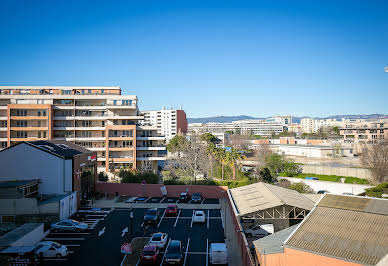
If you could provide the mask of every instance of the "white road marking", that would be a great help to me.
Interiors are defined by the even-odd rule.
[[[105,231],[106,227],[104,227],[100,232],[99,230],[98,237],[105,233]]]
[[[190,238],[188,238],[188,241],[186,249],[184,262],[183,266],[185,266],[186,262],[187,256],[188,251],[190,242]]]
[[[165,256],[166,253],[164,252],[160,265],[161,266],[162,266],[164,262]],[[171,238],[170,238],[167,244],[167,248],[170,242]]]
[[[192,227],[193,223],[194,214],[194,210],[193,209],[192,220],[191,218],[191,223],[190,227]]]
[[[82,245],[76,244],[68,244],[70,245],[66,245],[64,246],[71,247],[78,247]]]
[[[144,223],[145,222],[143,222],[140,227],[143,227]]]
[[[207,240],[206,253],[206,266],[208,266],[208,238]]]
[[[189,205],[191,202],[191,198],[188,203]]]
[[[43,239],[48,241],[57,240],[77,240],[77,241],[81,240],[85,240],[85,238],[45,238]]]
[[[209,219],[210,221],[209,216],[209,212],[210,212],[208,209],[207,222],[207,227],[209,230]]]
[[[179,198],[178,198],[175,203],[177,203],[179,200]]]
[[[139,259],[136,264],[136,266],[138,266],[140,262],[140,259]]]
[[[162,203],[166,197],[165,195],[159,203]]]
[[[68,252],[69,254],[73,254],[75,252],[70,250]]]
[[[148,197],[144,202],[144,203],[148,201],[148,200],[152,198],[150,197]]]
[[[176,218],[176,220],[174,226],[175,228],[177,223],[177,222],[179,218],[181,211],[180,209],[179,212]]]
[[[90,234],[90,232],[88,233],[77,233],[79,232],[69,233],[70,232],[66,233],[51,233],[50,231],[50,235],[85,235]]]
[[[158,224],[157,227],[159,227],[165,215],[166,210],[164,210],[164,212],[161,218],[161,219]]]
[[[187,252],[187,254],[192,255],[206,255],[206,252]]]
[[[126,261],[127,254],[125,254],[122,261],[121,262],[120,266],[123,266],[125,261]]]
[[[202,205],[205,199],[204,197],[203,200],[202,199],[201,203]]]
[[[128,227],[126,227],[126,228],[122,230],[121,238],[122,237],[126,234],[125,233],[129,232],[128,231]]]

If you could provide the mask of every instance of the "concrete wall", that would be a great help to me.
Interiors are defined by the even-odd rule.
[[[0,199],[0,215],[18,215],[29,214],[58,214],[59,210],[59,205],[57,201],[38,205],[36,198],[23,198],[21,199]]]
[[[290,181],[292,183],[296,183],[303,182],[309,186],[316,192],[320,190],[326,190],[333,194],[342,194],[346,192],[348,193],[352,193],[356,195],[363,193],[366,189],[371,187],[373,186],[365,185],[353,184],[334,182],[325,181],[313,180],[307,180],[299,178],[283,177],[278,177],[281,179],[286,179]]]
[[[67,191],[72,191],[67,189],[69,188],[72,181],[68,179],[65,183],[64,172],[64,162],[61,158],[32,147],[24,143],[22,143],[0,152],[0,180],[18,180],[39,179],[43,182],[40,185],[40,193],[47,194],[62,194]]]
[[[354,177],[367,179],[371,180],[372,176],[369,170],[368,169],[360,168],[335,167],[328,166],[312,165],[302,165],[302,172],[305,173],[311,173],[329,175],[346,176],[350,176]]]
[[[164,185],[160,184],[148,184],[144,185],[140,184],[120,183],[113,183],[97,182],[97,191],[101,191],[115,196],[116,192],[120,195],[134,196],[155,197],[161,197],[162,195],[160,189]],[[167,192],[169,197],[178,197],[182,192],[186,192],[186,188],[190,194],[195,192],[199,192],[206,198],[216,198],[227,197],[223,191],[227,191],[227,186],[213,186],[191,185],[166,185]]]
[[[73,193],[67,197],[60,200],[59,205],[59,218],[62,219],[67,219],[77,211],[77,192]]]
[[[26,234],[16,241],[11,244],[11,246],[33,246],[40,242],[45,236],[44,231],[44,225],[42,222],[42,224],[30,232]]]

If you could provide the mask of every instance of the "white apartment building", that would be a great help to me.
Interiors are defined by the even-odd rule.
[[[341,121],[337,121],[336,119],[318,119],[306,118],[302,118],[300,122],[300,125],[302,133],[317,133],[321,129],[325,130],[331,127],[335,127],[336,126],[341,127],[342,123]]]
[[[5,148],[22,141],[43,140],[48,140],[52,139],[69,141],[93,151],[97,151],[97,158],[99,170],[112,171],[125,167],[135,169],[157,170],[157,162],[165,158],[158,155],[158,151],[165,150],[164,144],[165,138],[157,134],[157,128],[152,126],[142,126],[137,122],[143,119],[138,110],[138,100],[136,96],[130,95],[121,95],[121,87],[83,87],[21,86],[0,86],[0,148]]]
[[[308,118],[302,118],[300,121],[300,125],[302,133],[314,133],[314,119],[310,118],[306,117]]]
[[[144,116],[144,120],[139,121],[143,125],[151,125],[156,127],[158,134],[166,137],[167,142],[175,136],[179,134],[187,134],[187,121],[185,112],[181,109],[165,109],[164,106],[162,110],[144,111],[140,112]]]
[[[233,121],[229,123],[218,123],[210,122],[205,124],[201,123],[197,123],[189,124],[189,130],[192,132],[203,133],[207,132],[212,133],[224,133],[229,131],[234,132],[239,132],[242,134],[251,134],[256,135],[269,136],[273,134],[278,134],[282,132],[286,129],[286,125],[275,123],[269,123],[264,120],[241,120],[237,121]]]
[[[265,121],[268,123],[273,123],[277,124],[288,125],[292,124],[292,116],[288,115],[284,116],[276,116],[268,118]]]

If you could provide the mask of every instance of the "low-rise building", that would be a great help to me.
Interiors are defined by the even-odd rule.
[[[259,265],[274,266],[297,266],[301,265],[336,266],[384,265],[388,252],[388,236],[387,232],[388,224],[388,200],[384,199],[358,197],[354,196],[345,196],[326,194],[316,205],[306,218],[296,227],[286,239],[282,241],[289,232],[281,232],[282,236],[272,244],[273,238],[262,239],[254,244],[259,263],[265,263]],[[264,250],[267,245],[274,251],[269,254]]]

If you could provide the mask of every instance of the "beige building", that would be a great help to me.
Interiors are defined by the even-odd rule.
[[[153,126],[139,126],[138,121],[145,118],[139,114],[137,97],[132,95],[121,95],[121,87],[76,87],[28,86],[0,86],[0,150],[22,141],[45,140],[53,139],[69,141],[96,152],[99,170],[111,171],[122,167],[147,169],[157,171],[157,161],[165,159],[157,154],[159,150],[164,150],[164,137],[157,135],[157,128]]]
[[[347,120],[343,121],[343,125],[340,129],[340,134],[343,138],[345,142],[355,142],[353,143],[362,142],[372,142],[381,139],[388,139],[388,119],[380,119],[378,120],[355,120],[357,121]]]
[[[302,118],[300,121],[300,125],[302,133],[314,133],[314,119],[310,118],[306,117],[308,118]]]

